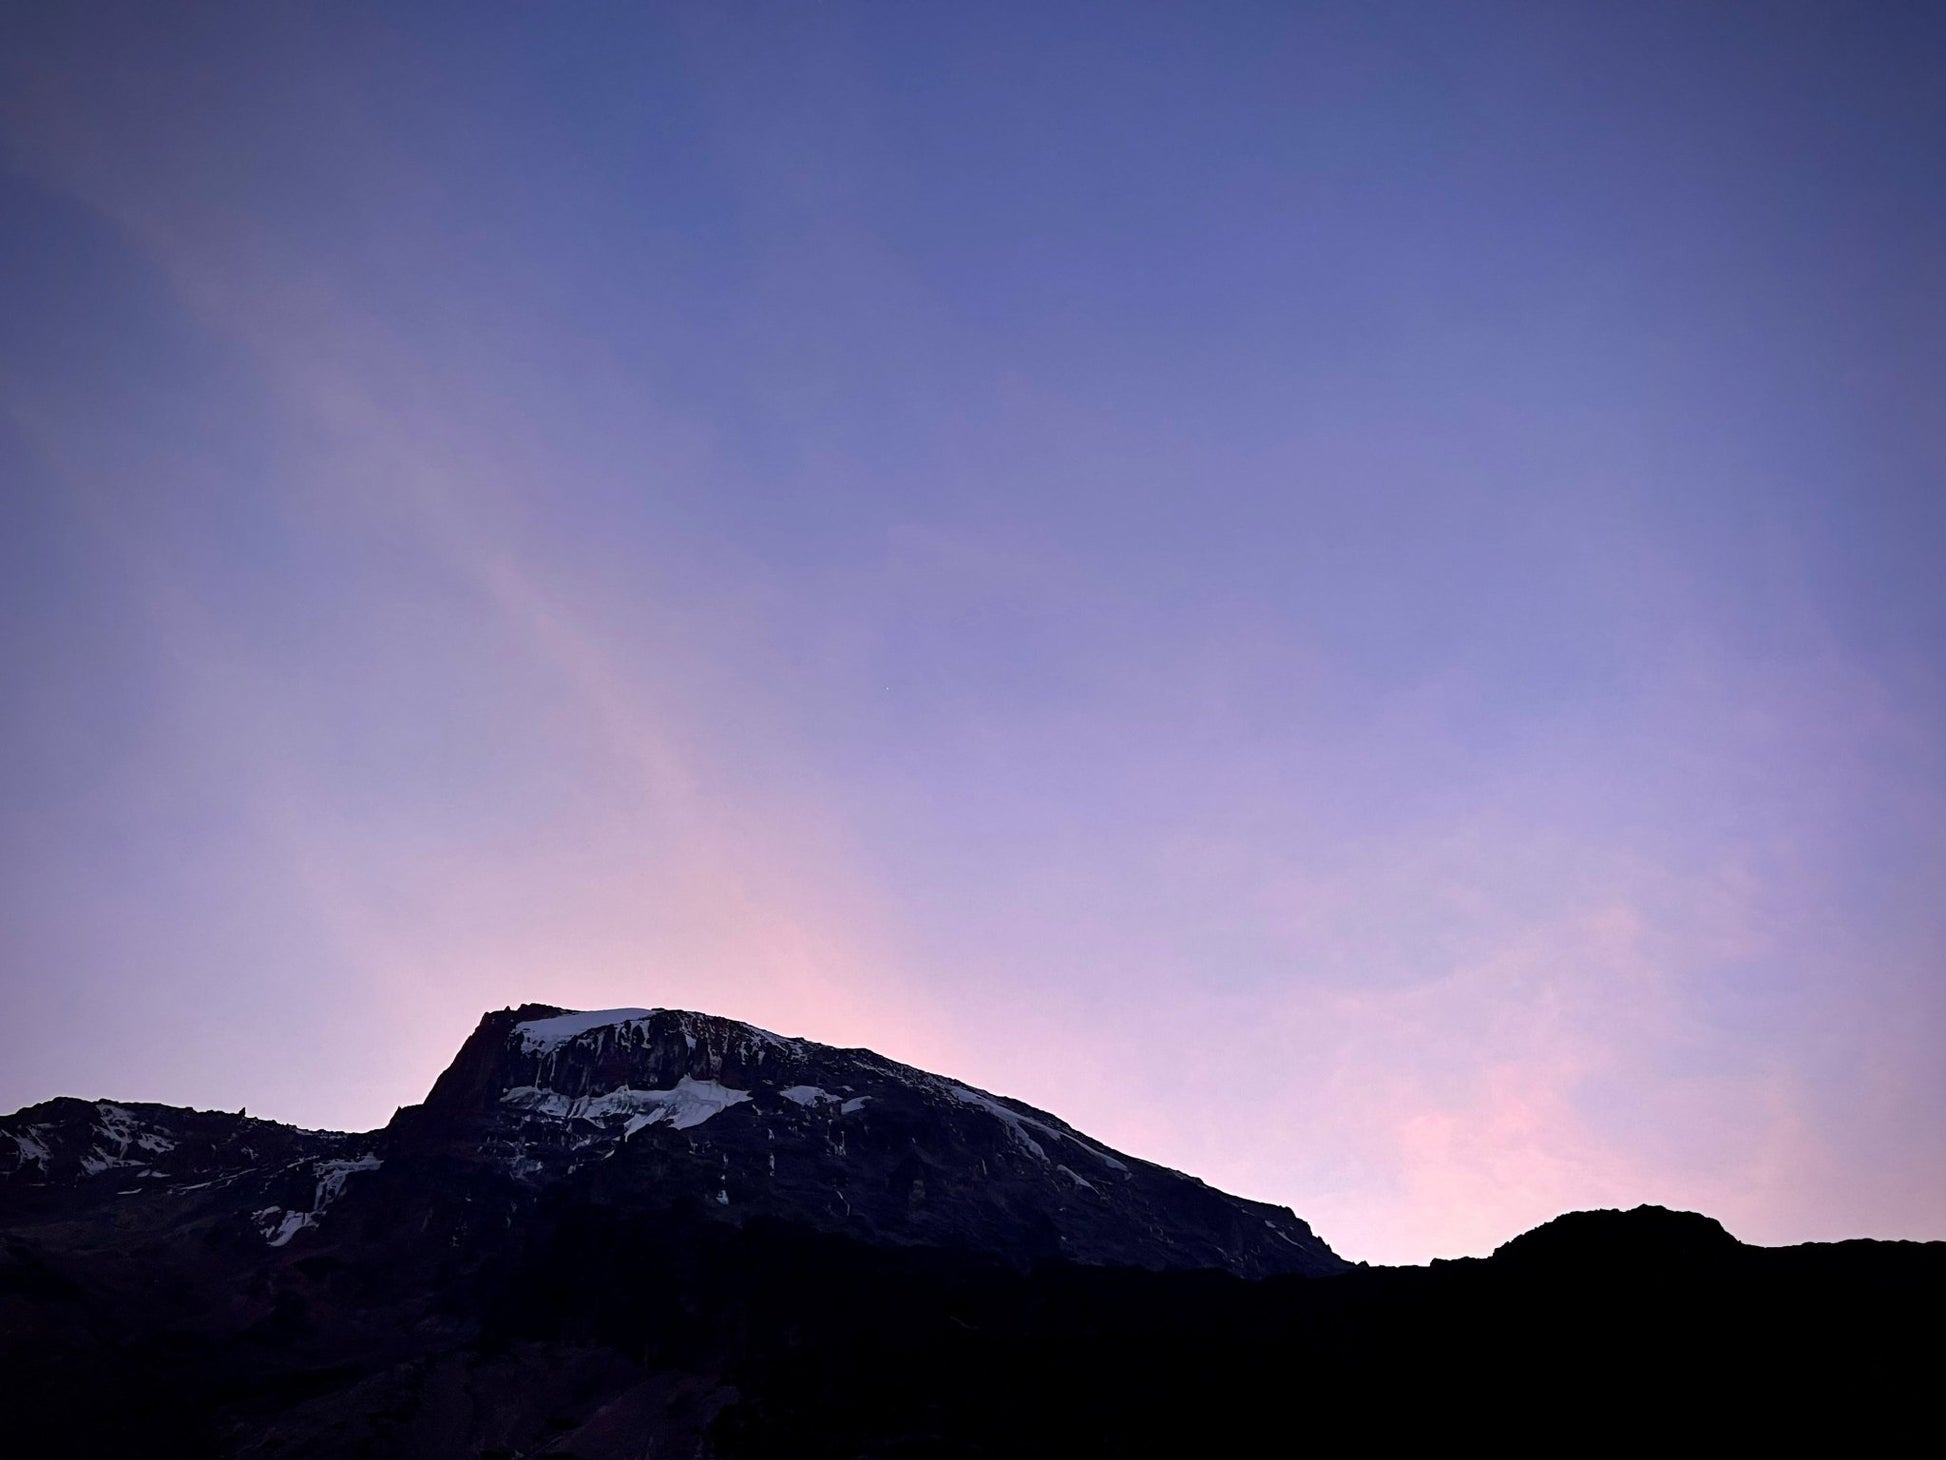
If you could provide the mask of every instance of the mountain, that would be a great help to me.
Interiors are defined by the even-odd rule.
[[[1247,1276],[1338,1271],[1346,1265],[1289,1210],[1225,1195],[1192,1178],[1112,1150],[1046,1112],[856,1049],[838,1049],[686,1011],[624,1009],[581,1014],[532,1005],[487,1016],[422,1106],[400,1113],[379,1149],[441,1153],[496,1168],[531,1190],[570,1181],[592,1202],[648,1210],[697,1199],[732,1223],[770,1216],[876,1243],[933,1245],[983,1252],[1022,1265],[1053,1258],[1150,1269],[1219,1268]]]
[[[979,1252],[1022,1266],[1052,1259],[1151,1269],[1219,1268],[1246,1276],[1339,1271],[1346,1265],[1289,1210],[1226,1195],[1193,1178],[1109,1149],[1044,1111],[856,1049],[837,1049],[692,1011],[624,1009],[582,1013],[531,1004],[486,1015],[422,1105],[401,1110],[386,1129],[363,1136],[304,1131],[241,1117],[144,1105],[56,1100],[0,1120],[0,1214],[80,1212],[114,1201],[117,1223],[247,1219],[269,1246],[316,1246],[328,1225],[356,1224],[385,1191],[425,1179],[472,1210],[441,1219],[514,1223],[546,1198],[654,1212],[688,1205],[735,1226],[763,1216],[884,1245],[927,1245]]]
[[[1508,1242],[1490,1258],[1399,1270],[1346,1265],[1289,1212],[1230,1196],[1092,1140],[1048,1113],[860,1050],[836,1049],[697,1013],[632,1009],[582,1013],[534,1004],[487,1015],[426,1098],[374,1133],[312,1132],[237,1115],[130,1102],[53,1100],[0,1119],[0,1393],[17,1453],[80,1456],[662,1457],[1203,1454],[1302,1444],[1488,1443],[1563,1446],[1831,1441],[1874,1448],[1922,1421],[1942,1352],[1931,1318],[1946,1295],[1946,1244],[1863,1242],[1781,1249],[1747,1247],[1706,1216],[1653,1209],[1569,1214]]]

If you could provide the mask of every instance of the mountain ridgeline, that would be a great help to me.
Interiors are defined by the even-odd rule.
[[[1049,1113],[858,1049],[838,1049],[690,1011],[626,1009],[584,1013],[534,1004],[487,1015],[426,1098],[374,1133],[333,1133],[153,1104],[56,1099],[0,1119],[0,1365],[18,1432],[63,1455],[512,1457],[1187,1454],[1240,1446],[1302,1411],[1306,1436],[1573,1435],[1549,1426],[1593,1423],[1612,1436],[1683,1412],[1695,1434],[1863,1433],[1911,1414],[1941,1355],[1929,1327],[1946,1288],[1946,1244],[1879,1243],[1752,1249],[1703,1216],[1658,1210],[1568,1214],[1478,1260],[1401,1270],[1348,1265],[1289,1210],[1238,1198],[1095,1141]]]
[[[915,1244],[982,1252],[1022,1266],[1049,1259],[1153,1269],[1219,1268],[1247,1276],[1338,1271],[1346,1265],[1289,1210],[1225,1195],[1188,1176],[1110,1150],[1042,1111],[855,1049],[779,1037],[745,1024],[683,1011],[616,1010],[584,1015],[533,1006],[487,1017],[422,1106],[401,1113],[387,1134],[405,1150],[436,1147],[460,1159],[479,1159],[533,1190],[570,1182],[589,1202],[637,1210],[697,1199],[727,1222],[774,1217],[887,1245]]]

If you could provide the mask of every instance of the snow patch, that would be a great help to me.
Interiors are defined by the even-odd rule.
[[[36,1137],[40,1127],[30,1127],[28,1134],[12,1136],[18,1148],[19,1158],[16,1170],[23,1167],[30,1161],[39,1165],[45,1175],[51,1154],[47,1146]]]
[[[83,1171],[92,1177],[112,1169],[131,1168],[145,1170],[144,1163],[129,1156],[130,1148],[159,1155],[175,1148],[175,1141],[151,1129],[145,1129],[135,1112],[109,1102],[96,1102],[95,1108],[98,1117],[94,1133],[99,1139],[79,1161]]]
[[[276,1247],[287,1245],[298,1232],[315,1226],[328,1207],[340,1197],[350,1175],[379,1169],[383,1161],[374,1155],[369,1154],[353,1160],[335,1159],[317,1161],[312,1167],[316,1182],[311,1210],[307,1211],[286,1210],[275,1206],[263,1209],[253,1214],[269,1246]]]
[[[723,1052],[718,1044],[756,1042],[787,1053],[801,1053],[802,1041],[788,1039],[752,1025],[679,1010],[624,1008],[608,1010],[566,1013],[514,1024],[510,1037],[524,1055],[545,1057],[587,1034],[635,1024],[656,1015],[671,1015],[676,1019],[686,1047],[693,1056],[702,1044],[711,1056],[712,1067],[719,1063]],[[700,1040],[693,1021],[702,1021],[704,1034]]]
[[[1307,1244],[1289,1235],[1267,1218],[1264,1224],[1273,1234],[1291,1245],[1308,1250]]]
[[[281,1219],[272,1226],[266,1222],[266,1239],[269,1246],[280,1247],[286,1245],[300,1231],[316,1225],[316,1217],[312,1212],[282,1212]],[[260,1221],[266,1216],[279,1214],[282,1209],[273,1207],[259,1214]]]
[[[832,1104],[839,1105],[839,1115],[855,1114],[872,1096],[860,1096],[849,1098],[828,1092],[816,1086],[799,1085],[785,1088],[779,1092],[782,1097],[805,1108],[815,1108],[821,1105]]]
[[[318,1162],[314,1169],[317,1181],[313,1210],[319,1213],[342,1193],[347,1179],[351,1174],[379,1169],[383,1161],[374,1155],[368,1154],[355,1160],[327,1160]]]
[[[522,1052],[528,1054],[549,1054],[562,1044],[593,1030],[632,1022],[660,1011],[635,1008],[570,1013],[517,1023],[512,1032],[520,1038]]]
[[[670,1090],[636,1090],[625,1086],[598,1096],[569,1097],[545,1088],[533,1086],[514,1087],[503,1094],[500,1102],[536,1115],[565,1120],[582,1119],[600,1123],[627,1115],[624,1138],[648,1125],[666,1123],[678,1131],[698,1126],[731,1106],[752,1099],[749,1091],[733,1090],[713,1080],[698,1080],[686,1075]]]
[[[1007,1125],[1016,1142],[1044,1163],[1049,1161],[1044,1147],[1027,1132],[1029,1128],[1045,1136],[1073,1144],[1113,1170],[1128,1172],[1126,1164],[1087,1142],[1036,1119],[1019,1114],[987,1096],[962,1086],[949,1084],[945,1087],[951,1095],[965,1103],[973,1105],[990,1113]]]
[[[774,1048],[787,1053],[800,1053],[802,1049],[802,1041],[777,1035],[770,1031],[751,1025],[739,1022],[738,1028]]]
[[[986,1111],[1003,1122],[1016,1142],[1045,1164],[1048,1160],[1044,1147],[1027,1133],[1026,1127],[1032,1125],[1039,1129],[1045,1129],[1040,1123],[1028,1120],[986,1096],[961,1086],[954,1085],[947,1088],[956,1099]]]

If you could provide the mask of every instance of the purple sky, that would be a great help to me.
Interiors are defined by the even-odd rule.
[[[1926,5],[472,5],[10,6],[0,20],[0,1109],[64,1093],[236,1108],[310,1125],[370,1127],[422,1094],[482,1010],[515,1002],[696,1007],[909,1060],[1048,1107],[1115,1145],[1301,1212],[1347,1256],[1393,1261],[1481,1251],[1564,1208],[1649,1201],[1708,1210],[1749,1241],[1946,1236],[1946,96],[1946,11]]]

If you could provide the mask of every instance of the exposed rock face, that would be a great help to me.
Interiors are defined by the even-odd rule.
[[[69,1190],[92,1185],[133,1195],[132,1183],[179,1183],[226,1176],[239,1170],[335,1152],[352,1138],[333,1133],[308,1131],[243,1115],[185,1110],[163,1105],[58,1098],[0,1118],[0,1191],[15,1194],[34,1188]]]
[[[980,1251],[1023,1265],[1047,1258],[1156,1269],[1215,1267],[1250,1276],[1337,1271],[1345,1264],[1287,1209],[1231,1197],[1187,1176],[1108,1150],[1052,1115],[859,1050],[847,1050],[777,1036],[742,1023],[684,1011],[616,1010],[588,1015],[528,1006],[487,1016],[423,1105],[401,1112],[386,1135],[386,1151],[433,1150],[494,1166],[531,1191],[573,1181],[595,1202],[651,1209],[692,1198],[731,1223],[766,1215],[882,1243],[934,1245]]]
[[[191,1214],[244,1213],[261,1228],[266,1241],[281,1246],[314,1221],[339,1196],[350,1173],[377,1168],[374,1138],[305,1130],[239,1114],[187,1110],[163,1105],[59,1098],[0,1118],[0,1222],[73,1221],[99,1217],[105,1241]]]

